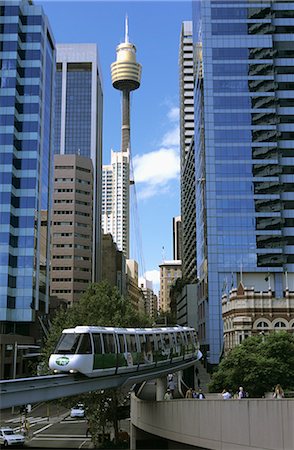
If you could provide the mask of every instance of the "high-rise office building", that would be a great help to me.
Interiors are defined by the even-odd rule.
[[[159,265],[160,271],[160,285],[159,304],[159,308],[161,312],[165,312],[170,311],[170,290],[173,285],[177,279],[182,277],[181,264],[181,260],[173,260],[169,261],[164,261]]]
[[[176,216],[178,217],[173,217],[173,259],[176,260],[181,260],[182,256],[182,227],[181,216]]]
[[[111,165],[103,165],[102,182],[102,227],[105,234],[110,233],[119,250],[123,252],[125,256],[129,253],[129,197],[127,194],[130,182],[129,178],[130,174],[129,161],[129,152],[128,150],[124,152],[117,152],[111,151]]]
[[[253,286],[256,292],[268,290],[267,279],[271,276],[271,288],[275,293],[275,301],[284,296],[286,274],[293,291],[294,253],[293,226],[294,222],[293,169],[293,150],[294,128],[292,112],[294,105],[294,48],[290,24],[294,17],[294,3],[279,1],[222,1],[204,0],[193,3],[194,43],[202,50],[195,62],[203,68],[195,73],[195,142],[197,269],[199,278],[198,331],[201,344],[211,364],[218,363],[223,347],[223,331],[221,313],[221,293],[238,284],[242,277],[244,286]]]
[[[181,232],[182,236],[181,249],[181,257],[173,259],[182,259],[182,269],[183,277],[190,283],[195,283],[197,275],[196,272],[196,213],[195,190],[195,162],[194,139],[194,63],[193,59],[194,51],[193,46],[192,21],[186,21],[182,24],[180,36],[179,59],[180,97],[180,133],[181,189]]]
[[[54,174],[52,220],[51,228],[52,234],[51,266],[50,281],[50,295],[65,300],[69,305],[79,299],[92,280],[92,258],[93,236],[93,165],[89,157],[74,155],[54,155]]]
[[[114,235],[114,239],[118,246],[123,252],[128,260],[130,251],[129,247],[130,221],[129,207],[130,199],[130,185],[129,162],[131,149],[130,134],[130,97],[131,91],[138,89],[141,81],[141,65],[136,62],[136,49],[135,45],[129,42],[128,27],[128,21],[126,17],[125,30],[125,41],[117,46],[116,50],[117,56],[116,61],[111,64],[111,74],[113,87],[122,91],[122,116],[121,139],[121,156],[117,155],[117,159],[121,159],[121,164],[119,161],[117,168],[121,165],[121,174],[117,173],[118,177],[116,183],[119,181],[120,185],[124,188],[120,190],[121,197],[113,201],[118,205],[122,204],[123,209],[120,211],[119,209],[113,210],[115,226],[122,229],[123,236],[119,237]],[[122,173],[126,167],[129,173]]]
[[[94,209],[93,220],[94,224],[93,231],[92,281],[97,281],[101,279],[101,190],[102,166],[102,124],[103,106],[102,77],[96,44],[56,44],[56,85],[55,89],[54,154],[75,154],[88,157],[92,159],[94,174]]]
[[[0,83],[0,237],[0,313],[1,333],[28,335],[32,332],[31,325],[39,314],[48,313],[49,301],[50,213],[47,220],[51,197],[50,180],[52,173],[52,113],[55,64],[55,54],[54,39],[42,8],[29,1],[4,1],[0,1],[1,30]],[[24,343],[23,337],[18,343]]]

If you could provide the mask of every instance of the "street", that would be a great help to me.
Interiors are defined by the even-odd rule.
[[[86,419],[78,419],[70,417],[70,411],[55,405],[50,404],[50,408],[46,404],[42,404],[33,409],[31,413],[26,416],[29,423],[29,434],[25,446],[29,448],[89,448],[91,441],[90,437],[86,437],[87,424]],[[14,416],[7,410],[1,412],[1,425],[9,426],[17,431],[20,430],[22,415],[20,414]]]

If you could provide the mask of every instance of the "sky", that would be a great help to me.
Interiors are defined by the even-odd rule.
[[[179,70],[178,66],[179,44],[181,25],[184,20],[191,20],[192,2],[187,0],[175,1],[94,1],[52,1],[35,0],[35,4],[41,4],[49,20],[56,43],[97,43],[103,82],[103,164],[109,164],[111,149],[119,152],[121,139],[121,94],[111,84],[110,64],[116,59],[116,46],[124,40],[125,15],[129,17],[129,40],[137,47],[137,62],[142,63],[142,75],[140,88],[132,93],[131,102],[131,148],[135,186],[131,195],[131,246],[130,257],[138,261],[140,275],[152,281],[156,292],[159,285],[159,264],[164,260],[173,260],[172,235],[172,217],[180,215],[180,166],[179,143]]]

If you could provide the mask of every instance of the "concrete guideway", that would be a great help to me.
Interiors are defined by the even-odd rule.
[[[173,448],[181,449],[184,444],[214,450],[294,450],[294,399],[258,399],[228,400],[218,399],[208,400],[185,399],[166,401],[149,402],[143,401],[132,395],[131,400],[131,450],[137,450],[137,441],[144,440],[141,430],[154,436],[175,442]]]
[[[79,394],[87,392],[110,388],[125,387],[147,380],[163,377],[169,373],[187,368],[192,365],[195,365],[195,359],[185,360],[180,362],[163,366],[155,367],[145,370],[136,371],[118,375],[113,375],[90,378],[77,374],[67,374],[43,376],[0,381],[0,409],[31,403],[36,403]]]

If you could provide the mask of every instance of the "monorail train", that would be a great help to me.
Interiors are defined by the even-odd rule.
[[[137,328],[121,328],[86,326],[76,326],[78,327],[63,330],[61,337],[55,349],[49,360],[49,367],[56,373],[80,373],[90,377],[95,377],[101,375],[108,375],[140,370],[193,359],[198,359],[201,354],[198,348],[198,342],[195,329],[187,327]]]

